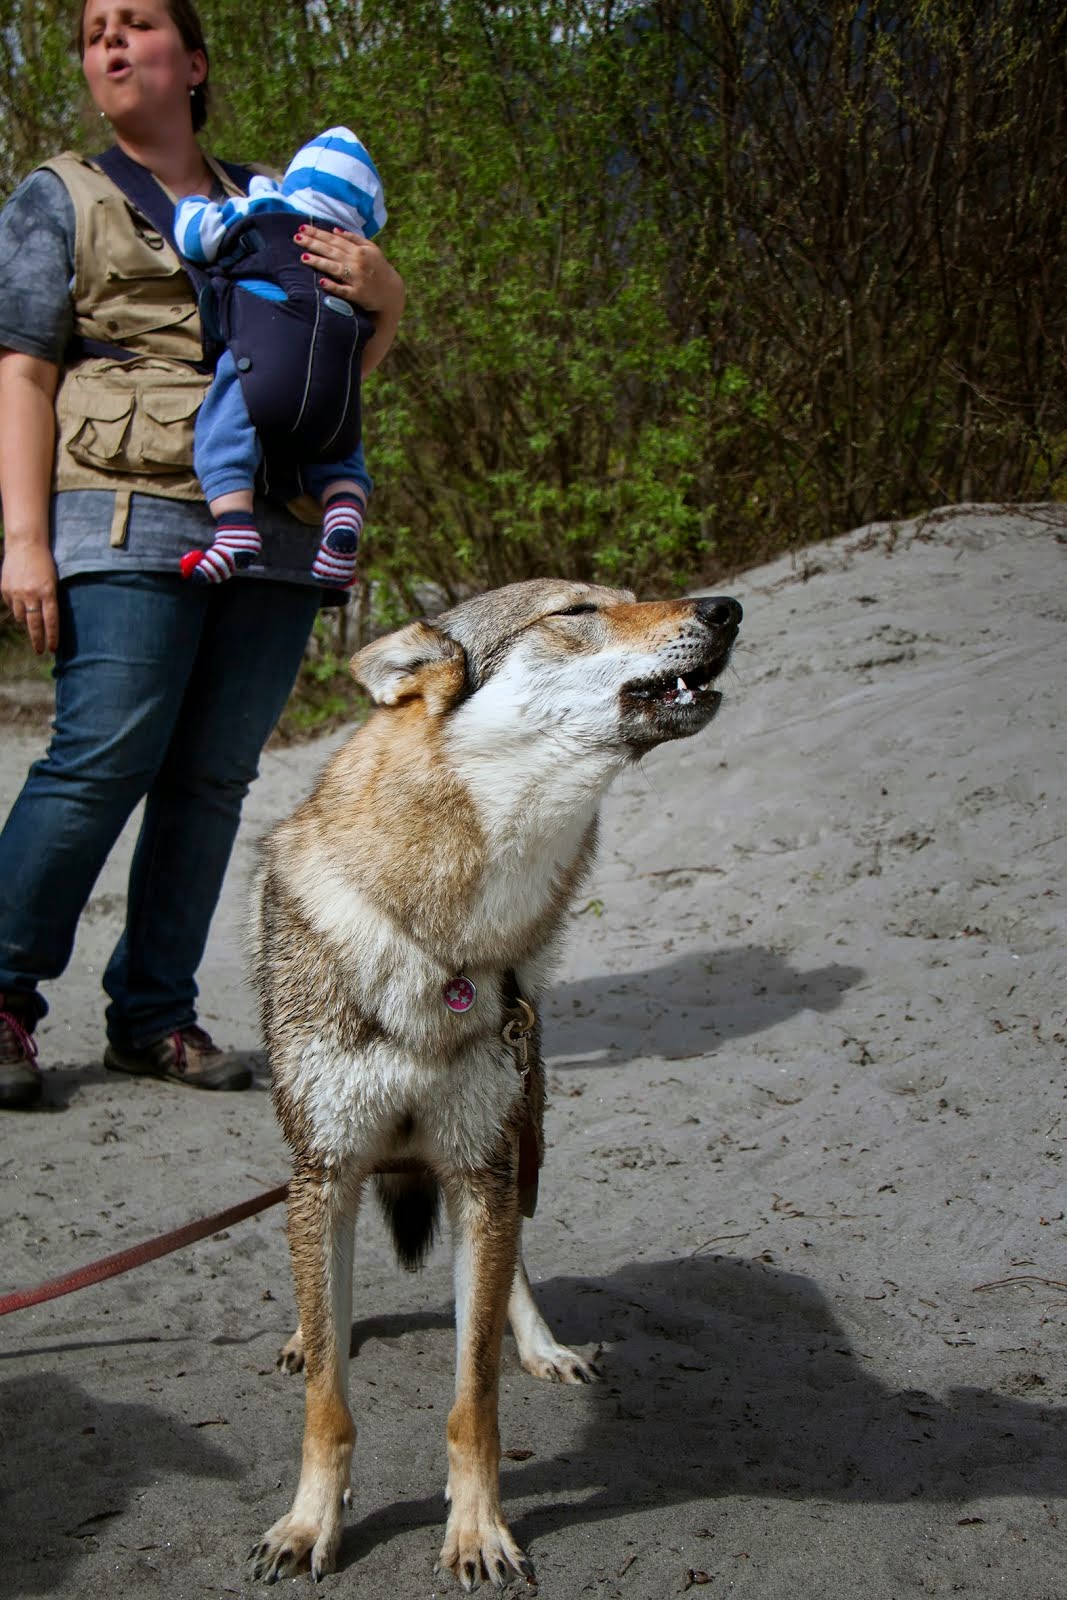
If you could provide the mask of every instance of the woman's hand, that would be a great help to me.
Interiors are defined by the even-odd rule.
[[[331,293],[376,315],[377,321],[375,334],[364,349],[362,371],[364,377],[377,366],[393,342],[405,302],[405,287],[402,278],[378,246],[356,234],[338,228],[330,232],[303,222],[294,237],[302,250],[302,260],[322,275],[319,282]]]
[[[399,276],[378,246],[356,234],[339,229],[329,232],[305,223],[300,225],[294,239],[303,250],[302,259],[323,276],[323,286],[340,297],[371,312],[384,310],[395,295]]]
[[[24,625],[35,652],[40,656],[46,649],[54,652],[59,642],[59,618],[55,567],[46,536],[40,539],[22,541],[9,537],[5,544],[4,558],[0,572],[0,594],[10,608],[17,624]]]

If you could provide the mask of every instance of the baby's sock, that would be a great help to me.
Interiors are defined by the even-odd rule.
[[[350,493],[340,492],[327,501],[324,510],[323,536],[312,567],[312,574],[334,588],[350,588],[356,583],[356,567],[359,538],[363,524],[363,506],[359,498]]]
[[[192,550],[181,559],[182,575],[198,583],[220,583],[234,576],[236,571],[249,565],[261,551],[261,539],[256,529],[254,513],[238,510],[220,512],[216,519],[216,532],[213,544],[207,551]]]

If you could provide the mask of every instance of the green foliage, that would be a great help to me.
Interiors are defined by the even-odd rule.
[[[300,678],[275,731],[274,742],[290,743],[323,733],[338,725],[360,718],[366,711],[367,700],[350,674],[346,652],[347,616],[322,611],[317,619],[306,653]]]
[[[409,284],[408,308],[395,350],[366,387],[367,450],[377,486],[364,557],[376,609],[361,625],[378,628],[419,607],[429,584],[444,596],[549,571],[665,590],[865,521],[963,497],[1006,499],[1058,493],[1067,477],[1064,395],[1067,163],[1067,12],[1049,0],[845,4],[603,0],[318,0],[274,8],[208,0],[202,6],[220,96],[209,132],[223,154],[280,163],[317,127],[347,121],[366,139],[384,176],[391,219],[381,241]],[[40,155],[80,137],[78,76],[44,0],[7,0],[1,178],[10,186]]]

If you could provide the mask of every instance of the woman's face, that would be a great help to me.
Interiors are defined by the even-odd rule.
[[[133,131],[146,122],[161,124],[181,106],[188,110],[189,91],[206,77],[207,63],[202,51],[188,51],[164,0],[142,0],[135,4],[112,4],[105,0],[88,0],[82,18],[83,70],[95,104],[116,127]]]

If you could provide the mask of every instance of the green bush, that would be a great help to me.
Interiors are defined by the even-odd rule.
[[[302,138],[333,121],[351,123],[371,147],[385,180],[390,219],[381,241],[409,283],[409,305],[394,352],[366,387],[367,456],[377,483],[362,565],[374,593],[350,642],[418,608],[429,584],[444,597],[548,571],[666,591],[864,522],[954,500],[1036,498],[1059,493],[1067,476],[1066,409],[1067,11],[1041,0],[904,6],[651,0],[645,5],[577,0],[449,0],[323,0],[281,9],[205,0],[203,14],[224,96],[208,129],[223,154],[283,163]],[[0,47],[6,53],[0,178],[10,187],[39,155],[81,138],[79,77],[44,0],[8,0]]]

